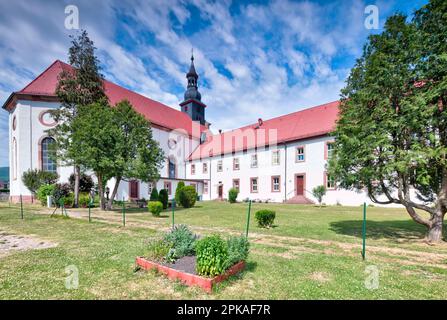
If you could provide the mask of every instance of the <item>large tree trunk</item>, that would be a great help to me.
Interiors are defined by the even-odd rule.
[[[79,197],[80,179],[80,167],[76,165],[75,168],[74,177],[75,175],[74,188],[74,199],[73,206],[74,208],[78,208],[79,206]]]
[[[430,220],[431,224],[428,228],[427,239],[428,242],[435,243],[442,241],[443,235],[443,223],[444,215],[441,211],[437,211],[436,214],[433,215]]]
[[[122,178],[123,177],[119,176],[115,178],[117,179],[116,180],[115,185],[112,191],[112,193],[109,199],[107,206],[107,210],[112,210],[112,208],[113,202],[116,196],[118,188]]]
[[[100,206],[101,210],[105,210],[106,206],[106,200],[104,194],[104,190],[103,179],[101,174],[95,174],[97,175],[98,183],[98,190],[100,201]]]

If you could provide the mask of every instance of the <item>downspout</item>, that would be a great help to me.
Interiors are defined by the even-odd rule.
[[[211,167],[212,162],[212,158],[209,158],[209,173],[208,190],[209,200],[213,199],[212,198],[211,193],[211,185],[212,185],[211,181],[212,171],[212,165]]]

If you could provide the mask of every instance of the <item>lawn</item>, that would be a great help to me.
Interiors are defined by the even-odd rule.
[[[33,239],[38,243],[50,243],[50,247],[37,249],[0,253],[0,299],[293,299],[447,299],[447,244],[429,246],[423,242],[424,229],[412,222],[402,209],[368,207],[367,236],[367,260],[361,261],[361,241],[362,208],[334,206],[322,207],[279,204],[253,204],[250,229],[251,251],[245,272],[219,285],[210,296],[196,288],[189,288],[152,272],[136,271],[134,261],[136,256],[145,254],[145,240],[171,226],[171,214],[168,210],[158,219],[139,209],[127,210],[125,228],[122,224],[121,211],[106,212],[92,211],[92,223],[88,222],[87,210],[67,210],[71,218],[49,217],[51,212],[38,206],[25,206],[25,219],[21,221],[19,207],[0,203],[0,233]],[[199,234],[220,233],[224,235],[244,233],[247,213],[247,203],[232,204],[216,202],[201,202],[191,209],[176,210],[174,222],[189,224]],[[254,212],[262,208],[274,209],[277,214],[274,229],[259,229],[254,220]],[[66,289],[66,266],[75,266],[79,271],[79,288]],[[379,272],[378,289],[367,289],[365,285],[371,266]]]

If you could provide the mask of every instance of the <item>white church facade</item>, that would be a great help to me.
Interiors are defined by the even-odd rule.
[[[167,189],[169,197],[173,199],[178,182],[182,181],[187,185],[194,185],[202,200],[228,199],[228,190],[233,187],[239,189],[238,201],[246,199],[269,202],[312,203],[316,201],[311,190],[318,185],[323,185],[328,189],[323,201],[327,204],[356,205],[370,201],[365,192],[348,191],[338,188],[333,177],[326,175],[327,161],[331,154],[333,139],[330,134],[334,128],[338,113],[338,101],[310,108],[268,120],[259,119],[252,125],[226,132],[212,133],[205,117],[206,105],[202,102],[197,83],[198,78],[192,57],[190,69],[187,74],[188,83],[183,102],[177,110],[105,80],[104,87],[111,104],[127,99],[137,111],[150,120],[154,137],[159,143],[165,154],[166,160],[159,173],[160,180],[149,183],[138,181],[121,181],[116,199],[149,199],[152,187],[156,186],[158,190]],[[30,169],[44,170],[57,172],[61,182],[66,182],[75,169],[57,164],[49,155],[49,145],[55,140],[47,135],[47,130],[57,125],[51,117],[49,111],[60,106],[55,92],[59,74],[72,67],[58,60],[24,88],[11,94],[3,106],[9,114],[10,199],[16,203],[21,195],[24,201],[31,202],[34,198],[22,182],[22,174]],[[111,190],[114,184],[113,179],[108,185]]]

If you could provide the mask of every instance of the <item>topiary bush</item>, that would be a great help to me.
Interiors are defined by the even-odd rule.
[[[171,252],[171,258],[177,259],[186,256],[194,255],[195,251],[195,243],[198,237],[198,236],[193,233],[186,225],[177,225],[169,232],[164,235],[164,240],[170,243],[172,243],[172,247],[175,251]]]
[[[163,204],[159,201],[149,201],[148,205],[148,209],[150,213],[151,212],[153,216],[159,217],[161,212],[163,209]]]
[[[229,268],[235,264],[241,261],[246,261],[249,253],[249,244],[248,239],[244,236],[231,236],[227,241],[228,253],[228,257],[225,263],[225,269]]]
[[[166,209],[168,206],[168,193],[166,189],[162,189],[161,191],[160,189],[158,202],[159,200],[163,205],[163,209]]]
[[[275,211],[269,210],[260,210],[256,212],[255,217],[258,223],[258,226],[261,227],[265,228],[269,228],[273,225],[276,215]]]
[[[37,198],[41,203],[42,206],[45,206],[47,203],[47,196],[52,196],[53,192],[54,192],[55,186],[54,184],[45,184],[41,186],[40,186],[37,191],[36,194]]]
[[[238,189],[234,188],[231,188],[229,191],[229,196],[228,198],[230,203],[236,203],[237,197],[239,192]]]
[[[177,186],[175,194],[175,200],[177,204],[180,204],[180,196],[181,190],[185,187],[185,183],[182,181],[180,181]]]
[[[159,194],[157,188],[154,186],[151,193],[150,197],[150,201],[158,201],[159,199]]]
[[[197,194],[196,190],[194,186],[186,186],[181,189],[179,196],[179,201],[181,205],[185,208],[190,208],[194,206],[197,199]]]
[[[212,235],[199,240],[196,243],[195,249],[196,253],[196,270],[199,275],[207,276],[211,276],[211,277],[222,274],[224,273],[226,265],[228,258],[228,250],[227,243],[218,235]]]

